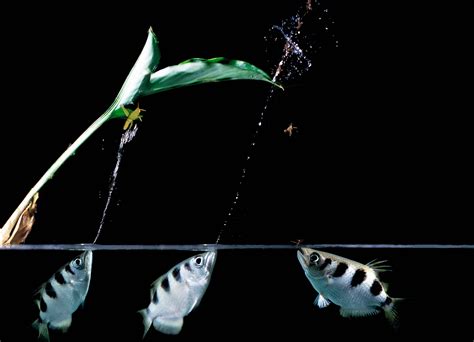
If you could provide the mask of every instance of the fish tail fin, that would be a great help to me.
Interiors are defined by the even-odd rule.
[[[392,300],[390,304],[384,306],[383,308],[385,316],[395,330],[399,330],[399,317],[398,310],[400,303],[405,299],[401,298],[392,298]]]
[[[35,321],[34,321],[32,325],[34,329],[38,330],[39,334],[39,341],[45,342],[49,342],[50,341],[48,328],[46,323],[42,322],[38,319]]]
[[[179,334],[182,328],[183,324],[183,318],[167,319],[163,319],[165,318],[158,317],[153,320],[153,325],[155,329],[165,334],[174,335],[175,335]]]
[[[144,308],[146,309],[140,310],[137,312],[142,316],[143,320],[144,330],[143,337],[144,339],[151,326],[152,322],[152,321],[149,316],[149,313],[148,308]]]

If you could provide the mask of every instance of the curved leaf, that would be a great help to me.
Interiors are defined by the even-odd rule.
[[[56,172],[95,131],[111,118],[127,118],[121,106],[130,104],[136,101],[138,97],[152,94],[176,88],[197,84],[230,80],[255,80],[268,82],[274,85],[281,87],[270,79],[266,73],[251,64],[236,60],[227,60],[221,57],[210,59],[192,59],[185,61],[178,65],[168,67],[153,73],[158,65],[160,58],[160,54],[157,37],[150,27],[147,40],[143,49],[132,69],[128,75],[117,96],[109,108],[80,135],[61,155],[31,189],[0,230],[0,245],[5,244],[18,224],[22,225],[22,234],[18,239],[18,243],[22,243],[34,222],[32,208],[35,203],[34,198],[44,184],[52,178]]]
[[[157,68],[160,60],[160,52],[158,44],[158,40],[151,27],[148,32],[147,40],[137,60],[127,77],[114,102],[109,109],[108,118],[125,117],[125,115],[119,106],[133,103],[143,92],[144,90],[149,88],[150,77],[152,72]]]
[[[185,61],[179,64],[162,69],[152,74],[150,80],[149,87],[141,93],[145,96],[176,88],[212,82],[218,82],[232,80],[255,80],[268,82],[281,88],[282,87],[270,79],[270,77],[265,72],[251,64],[240,60],[227,60],[221,57],[210,59],[204,59],[196,58]]]

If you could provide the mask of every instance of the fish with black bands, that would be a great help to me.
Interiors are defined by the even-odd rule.
[[[33,323],[33,327],[39,331],[39,339],[43,341],[49,341],[49,329],[54,329],[66,332],[70,327],[72,320],[72,315],[84,302],[88,292],[90,283],[92,266],[92,251],[86,251],[62,267],[46,282],[40,286],[35,295],[37,297],[35,301],[39,310],[39,318]]]
[[[307,248],[299,248],[297,256],[306,276],[318,294],[314,302],[319,308],[323,308],[333,303],[339,306],[341,316],[346,317],[372,316],[383,312],[394,327],[398,327],[396,305],[400,299],[391,297],[386,293],[383,283],[379,280],[378,273],[387,270],[387,266],[377,261],[365,265],[355,261],[329,253]]]
[[[151,285],[150,298],[150,302],[147,308],[139,311],[143,318],[144,330],[144,338],[152,324],[156,330],[166,334],[176,335],[181,331],[183,323],[183,318],[189,314],[200,302],[209,284],[212,273],[216,260],[217,252],[213,251],[205,253],[199,254],[189,258],[178,264],[166,273],[161,276]]]

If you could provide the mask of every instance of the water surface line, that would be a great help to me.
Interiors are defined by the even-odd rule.
[[[108,251],[191,251],[214,250],[294,250],[300,247],[307,247],[317,249],[324,249],[328,248],[341,249],[474,249],[474,244],[334,244],[306,244],[302,245],[286,244],[219,244],[182,244],[184,245],[170,244],[143,245],[137,244],[112,244],[114,245],[100,244],[29,244],[6,246],[0,246],[0,251],[25,250],[37,251],[40,250],[63,251],[83,251],[87,250]]]

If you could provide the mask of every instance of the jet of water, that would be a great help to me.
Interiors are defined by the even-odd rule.
[[[122,135],[120,143],[117,154],[117,158],[115,166],[110,178],[109,185],[108,195],[99,226],[96,236],[93,242],[94,245],[97,241],[101,233],[105,220],[111,200],[115,187],[119,169],[124,151],[124,146],[134,138],[138,129],[138,125],[134,125],[131,129],[126,130]]]
[[[290,79],[295,73],[300,76],[311,68],[311,60],[307,58],[298,43],[297,38],[300,29],[303,24],[303,18],[313,9],[312,4],[312,0],[307,0],[304,13],[293,16],[288,20],[283,21],[282,25],[273,25],[272,28],[279,31],[285,39],[285,43],[283,48],[283,52],[272,79],[274,82],[278,82]],[[259,121],[253,135],[246,158],[241,173],[240,179],[237,190],[235,194],[234,199],[228,210],[224,220],[223,225],[218,234],[216,244],[220,244],[219,243],[225,230],[228,229],[228,223],[232,216],[240,198],[240,190],[247,174],[247,164],[255,152],[256,144],[256,140],[262,128],[264,120],[264,116],[274,93],[274,88],[271,88],[268,95],[263,109],[260,113]]]

